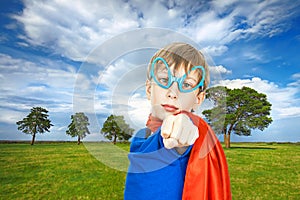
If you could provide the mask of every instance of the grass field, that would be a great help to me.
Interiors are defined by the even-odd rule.
[[[122,199],[126,172],[115,170],[103,164],[98,160],[88,151],[84,145],[77,145],[74,143],[42,143],[31,146],[28,144],[0,144],[0,181],[1,185],[0,190],[0,199],[110,199]],[[300,199],[300,144],[234,143],[231,149],[226,149],[225,151],[228,161],[232,187],[233,199],[237,200],[254,199]],[[129,144],[118,144],[122,149],[129,150]]]

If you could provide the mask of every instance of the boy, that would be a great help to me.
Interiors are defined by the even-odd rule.
[[[192,113],[203,101],[205,97],[205,91],[209,82],[209,77],[208,66],[202,54],[192,46],[184,43],[173,43],[158,51],[152,58],[149,64],[146,85],[146,94],[151,103],[151,112],[147,124],[147,128],[140,130],[135,136],[132,141],[128,157],[130,161],[126,181],[124,196],[124,200],[157,200],[196,199],[200,200],[205,199],[216,199],[224,200],[231,199],[230,184],[227,165],[224,153],[220,144],[213,132],[204,120]]]

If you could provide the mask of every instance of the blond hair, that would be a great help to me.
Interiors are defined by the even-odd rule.
[[[150,75],[151,65],[155,58],[160,57],[164,58],[168,64],[170,66],[174,64],[174,70],[178,70],[179,68],[183,66],[185,71],[186,72],[190,70],[195,66],[203,66],[205,70],[205,77],[204,84],[202,89],[204,92],[207,88],[210,80],[209,73],[208,65],[202,53],[189,44],[183,43],[173,43],[166,46],[155,53],[153,57],[152,57],[148,66],[147,77],[149,81],[151,79]]]

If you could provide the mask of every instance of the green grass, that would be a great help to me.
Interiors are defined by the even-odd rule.
[[[276,199],[280,200],[287,199],[300,199],[300,144],[277,144],[253,143],[255,144],[247,143],[248,144],[243,143],[241,144],[233,144],[231,149],[227,149],[225,150],[231,178],[233,199]]]
[[[84,145],[77,145],[74,143],[62,143],[60,144],[37,144],[33,146],[26,144],[0,144],[1,157],[0,158],[0,180],[1,184],[0,191],[0,199],[122,199],[125,177],[125,173],[114,170],[107,167],[97,160],[86,150]]]
[[[100,162],[102,154],[97,155],[93,154],[83,145],[77,145],[74,143],[42,143],[31,146],[28,144],[0,144],[0,150],[1,154],[0,159],[0,199],[110,199],[123,199],[123,192],[126,173],[122,171],[115,170],[105,165]],[[299,189],[300,183],[300,145],[292,144],[238,143],[232,144],[232,148],[225,150],[230,171],[233,199],[237,200],[254,199],[299,199],[300,195]],[[128,151],[129,144],[118,144],[119,148]]]

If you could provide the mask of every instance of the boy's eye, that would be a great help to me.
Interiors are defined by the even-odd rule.
[[[160,77],[162,78],[158,78],[158,80],[161,84],[166,85],[168,84],[168,78],[166,78]]]
[[[182,85],[182,88],[186,90],[194,88],[196,85],[195,81],[188,79],[190,80],[185,80]]]
[[[156,81],[157,80],[160,84],[165,86],[168,85],[169,80],[168,73],[164,71],[161,71],[155,74]]]
[[[188,83],[183,83],[183,89],[189,89],[193,88],[192,85],[191,85]]]

